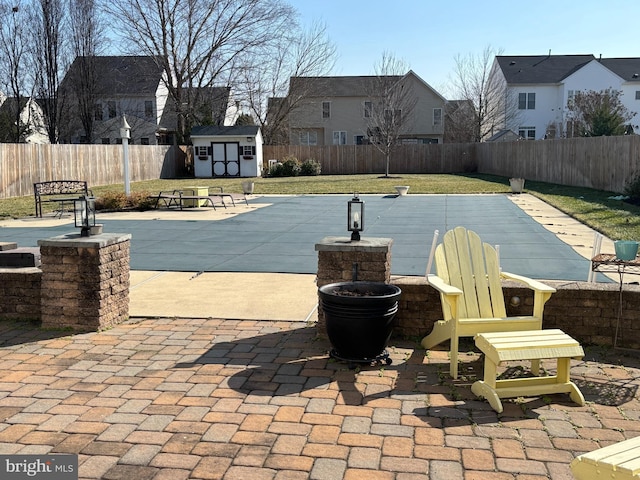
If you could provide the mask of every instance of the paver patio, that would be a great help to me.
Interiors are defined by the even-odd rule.
[[[393,365],[352,370],[328,357],[329,343],[316,337],[316,328],[301,322],[248,321],[164,318],[135,320],[104,332],[73,335],[58,331],[44,331],[23,323],[0,323],[0,454],[78,453],[80,479],[278,479],[500,480],[571,479],[569,464],[576,455],[640,434],[638,393],[640,361],[631,353],[589,347],[583,361],[573,361],[572,377],[588,401],[583,408],[572,403],[566,394],[506,401],[503,414],[496,414],[487,403],[471,394],[470,385],[482,372],[477,353],[462,354],[461,378],[453,382],[448,375],[448,355],[445,349],[426,353],[411,341],[395,341],[390,349]],[[517,365],[504,373],[509,376],[521,370]]]

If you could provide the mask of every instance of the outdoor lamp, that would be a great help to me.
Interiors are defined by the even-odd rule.
[[[92,197],[82,196],[74,201],[74,215],[75,227],[81,228],[81,236],[83,237],[90,236],[91,228],[96,226],[95,217],[95,199]]]
[[[352,200],[348,201],[348,216],[347,220],[348,224],[348,231],[352,231],[351,241],[360,241],[360,232],[363,231],[364,223],[364,202],[359,199],[358,193],[354,193]]]

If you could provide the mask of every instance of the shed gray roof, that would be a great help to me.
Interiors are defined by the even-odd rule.
[[[198,136],[256,136],[259,130],[259,126],[253,125],[231,126],[218,126],[208,125],[206,126],[193,126],[191,132],[191,137]]]
[[[571,74],[596,58],[591,55],[551,55],[529,56],[497,56],[496,59],[506,79],[509,84],[525,84],[558,83]]]

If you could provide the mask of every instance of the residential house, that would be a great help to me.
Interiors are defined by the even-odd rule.
[[[376,83],[379,77],[371,76],[338,76],[334,77],[294,77],[290,78],[289,102],[297,102],[289,114],[288,122],[291,145],[355,145],[369,143],[372,132],[371,120],[374,98],[380,94],[376,90]],[[444,109],[446,101],[442,96],[411,70],[406,75],[383,77],[395,86],[410,89],[413,100],[407,112],[402,112],[401,104],[391,115],[403,117],[399,138],[404,143],[442,143],[444,130]]]
[[[21,143],[44,144],[49,143],[48,133],[46,127],[46,123],[41,105],[36,100],[26,97],[21,97],[19,102],[15,97],[6,97],[0,91],[0,143]],[[20,128],[19,135],[16,126],[16,114],[19,113]]]
[[[121,142],[120,133],[123,114],[131,127],[131,144],[175,144],[178,127],[178,116],[167,86],[167,78],[159,60],[150,56],[98,56],[76,58],[61,83],[59,98],[63,106],[65,128],[60,133],[61,143],[93,143],[112,144]],[[238,109],[230,99],[230,89],[226,87],[184,89],[184,101],[191,107],[186,113],[192,116],[196,123],[220,123],[227,125],[236,119]],[[80,115],[80,103],[88,104],[92,123],[91,139],[87,134]]]
[[[603,58],[597,59],[592,55],[548,55],[536,56],[497,56],[494,61],[491,74],[500,76],[506,86],[505,98],[511,99],[518,114],[507,119],[503,127],[517,132],[521,137],[532,140],[537,139],[573,136],[567,106],[576,93],[583,91],[601,91],[607,89],[620,90],[622,104],[631,112],[640,113],[640,58]],[[636,115],[632,121],[634,132],[639,132],[640,115]]]

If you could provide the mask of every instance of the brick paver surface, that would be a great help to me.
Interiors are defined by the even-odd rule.
[[[638,393],[640,362],[634,353],[587,347],[585,359],[573,361],[571,375],[588,402],[578,407],[565,394],[504,401],[504,413],[496,414],[487,403],[471,394],[470,386],[482,373],[482,365],[472,344],[463,348],[461,375],[455,382],[448,375],[448,356],[444,348],[427,352],[409,340],[393,340],[389,348],[393,365],[361,365],[354,369],[328,357],[329,343],[317,337],[315,327],[301,323],[238,321],[215,319],[139,319],[103,332],[73,335],[68,332],[45,331],[28,324],[10,322],[0,323],[0,454],[55,453],[79,454],[79,479],[239,479],[243,480],[314,479],[462,480],[481,479],[519,480],[527,478],[571,479],[569,464],[576,455],[640,434]],[[510,365],[504,375],[520,375],[522,365]],[[543,365],[552,373],[555,366],[551,363]]]

